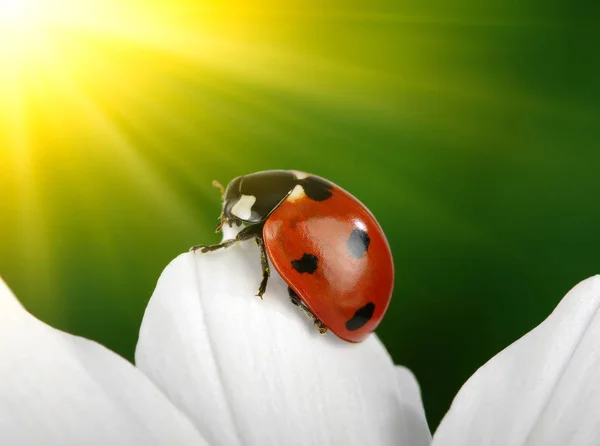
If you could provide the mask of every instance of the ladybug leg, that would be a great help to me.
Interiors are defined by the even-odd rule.
[[[255,242],[260,250],[261,259],[262,275],[262,279],[258,289],[257,296],[261,298],[266,291],[267,284],[270,274],[270,269],[266,250],[264,240],[259,236],[255,237]]]
[[[311,312],[305,304],[295,292],[288,285],[288,292],[291,303],[297,306],[312,320],[314,324],[316,329],[318,330],[320,334],[326,334],[328,330],[326,326]]]
[[[190,248],[190,251],[194,253],[198,250],[200,250],[202,254],[224,248],[227,248],[238,242],[237,237],[236,238],[228,240],[218,244],[210,245],[197,245]]]
[[[201,253],[206,253],[217,250],[227,248],[237,243],[251,238],[258,237],[262,228],[255,225],[246,227],[239,232],[235,238],[227,240],[218,244],[208,245],[197,245],[190,248],[190,252],[196,253],[199,249]]]

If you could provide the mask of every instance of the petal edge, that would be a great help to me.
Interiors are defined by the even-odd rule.
[[[600,400],[600,351],[598,344],[600,337],[600,276],[594,276],[578,284],[565,296],[547,319],[530,332],[498,354],[479,369],[461,388],[434,436],[433,446],[445,445],[560,446],[564,445],[577,446],[600,444],[600,427],[597,416]]]

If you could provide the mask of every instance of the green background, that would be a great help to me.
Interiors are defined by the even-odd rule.
[[[412,368],[420,383],[430,427],[434,430],[461,385],[481,364],[542,321],[572,286],[599,271],[600,109],[600,10],[598,1],[349,1],[341,2],[258,2],[254,9],[213,8],[211,33],[236,42],[217,59],[190,57],[198,48],[177,52],[132,41],[108,45],[96,35],[79,36],[76,44],[90,47],[84,69],[73,73],[74,84],[92,106],[94,115],[75,113],[82,101],[49,102],[29,101],[22,112],[29,123],[27,162],[17,163],[15,152],[0,158],[0,273],[31,313],[56,327],[97,341],[132,360],[142,313],[164,266],[191,245],[219,240],[213,231],[221,202],[211,180],[227,181],[245,173],[269,169],[298,169],[321,175],[351,191],[373,211],[386,233],[394,255],[397,274],[393,301],[378,333],[396,362]],[[126,73],[97,87],[92,73],[117,67]],[[82,53],[69,48],[66,32],[61,49],[72,58]]]

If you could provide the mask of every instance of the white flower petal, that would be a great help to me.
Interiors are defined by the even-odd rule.
[[[434,437],[433,444],[437,446],[491,446],[583,446],[600,445],[600,276],[596,276],[581,283],[571,290],[547,319],[535,329],[497,355],[475,373],[460,390]]]
[[[252,242],[244,242],[227,249],[207,254],[184,254],[173,261],[163,272],[145,314],[136,353],[136,362],[198,426],[212,445],[304,445],[391,445],[420,446],[430,444],[430,433],[414,405],[414,386],[398,374],[388,354],[376,336],[371,336],[360,344],[348,344],[329,334],[320,336],[308,318],[289,302],[286,283],[273,271],[263,302],[254,295],[260,281],[259,251]]]
[[[39,321],[24,310],[0,278],[0,444],[13,446],[24,445],[66,446],[93,445],[188,445],[201,446],[207,444],[198,433],[194,425],[138,370],[125,360],[94,342],[58,331]]]
[[[398,379],[401,398],[403,406],[403,411],[409,423],[413,428],[409,432],[407,444],[411,445],[416,444],[423,444],[423,439],[430,441],[431,435],[427,423],[419,385],[413,373],[408,368],[401,366],[396,366],[396,370]]]

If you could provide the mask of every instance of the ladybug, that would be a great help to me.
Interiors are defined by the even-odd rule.
[[[198,250],[204,253],[228,247],[240,241],[254,239],[261,252],[262,278],[257,294],[260,298],[265,293],[270,272],[269,260],[287,284],[290,300],[311,318],[319,332],[326,333],[328,329],[345,341],[360,342],[378,326],[390,303],[394,281],[394,269],[391,251],[384,233],[373,215],[359,200],[338,186],[320,177],[297,171],[269,170],[238,177],[230,182],[225,190],[219,183],[213,183],[222,190],[223,202],[217,232],[226,224],[235,224],[244,226],[235,238],[212,245],[199,245],[191,248],[192,253]]]

